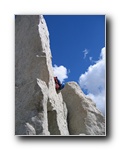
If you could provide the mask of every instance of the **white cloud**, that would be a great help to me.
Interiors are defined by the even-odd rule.
[[[83,51],[84,55],[84,59],[85,59],[87,54],[88,54],[88,50],[86,49]]]
[[[92,57],[89,57],[89,60],[92,61]]]
[[[79,79],[79,83],[81,87],[82,88],[86,90],[87,90],[88,94],[88,96],[92,98],[96,104],[99,110],[101,110],[104,115],[105,111],[105,48],[102,48],[99,60],[93,65],[89,66],[88,70],[83,74],[81,75]]]
[[[91,93],[90,93],[86,96],[89,97],[95,102],[97,107],[103,114],[104,116],[105,114],[105,102],[106,104],[105,99],[105,91],[102,91],[102,92],[96,95],[95,95]]]
[[[90,62],[92,63],[96,63],[96,60],[93,60],[93,57],[89,57]]]
[[[63,82],[64,80],[64,79],[68,78],[68,74],[67,76],[68,73],[67,68],[66,68],[63,66],[62,65],[58,67],[59,66],[55,65],[53,66],[54,76],[57,76],[60,81]],[[70,70],[69,71],[70,73]]]

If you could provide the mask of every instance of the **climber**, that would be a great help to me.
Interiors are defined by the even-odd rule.
[[[64,88],[65,84],[60,82],[60,80],[56,77],[54,77],[55,85],[56,90],[58,91]]]

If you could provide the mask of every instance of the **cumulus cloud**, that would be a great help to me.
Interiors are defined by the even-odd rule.
[[[102,48],[100,55],[100,57],[98,61],[95,61],[97,62],[93,65],[90,65],[87,71],[79,77],[79,83],[82,89],[85,89],[87,92],[89,97],[93,99],[97,106],[99,110],[101,110],[104,115],[105,113],[105,48]]]
[[[68,74],[67,76],[68,73],[67,68],[63,66],[62,65],[58,67],[59,66],[55,65],[53,66],[54,76],[57,76],[62,83],[67,77],[68,79]],[[70,73],[70,70],[69,71]]]
[[[84,55],[84,59],[85,59],[87,54],[88,54],[88,50],[86,49],[83,51]]]

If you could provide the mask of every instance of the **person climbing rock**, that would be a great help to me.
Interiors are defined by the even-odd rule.
[[[54,77],[55,85],[56,90],[59,91],[63,89],[65,85],[65,84],[60,82],[60,80],[56,77]]]

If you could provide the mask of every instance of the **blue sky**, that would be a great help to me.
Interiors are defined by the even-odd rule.
[[[91,97],[96,103],[98,107],[103,113],[104,115],[105,111],[105,15],[44,15],[48,28],[50,36],[50,46],[52,54],[52,63],[55,75],[59,77],[61,81],[67,82],[69,81],[73,81],[77,82],[85,93],[87,95]]]

